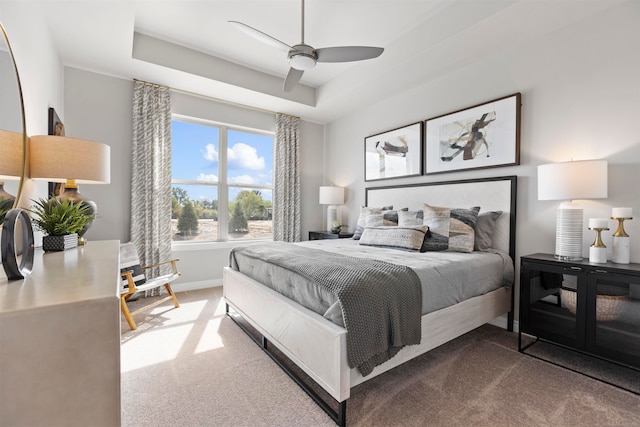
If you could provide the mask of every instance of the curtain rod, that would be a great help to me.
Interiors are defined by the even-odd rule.
[[[285,113],[280,113],[269,110],[251,106],[217,98],[210,96],[171,87],[154,83],[147,82],[139,79],[134,79],[132,80],[159,87],[164,87],[174,92],[196,97],[237,107],[253,110],[259,112],[271,114],[283,114]]]

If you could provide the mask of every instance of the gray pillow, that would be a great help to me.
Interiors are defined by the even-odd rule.
[[[496,222],[497,220],[503,212],[501,211],[487,211],[479,214],[475,226],[475,237],[474,250],[481,251],[485,251],[493,247],[493,236],[496,230]]]

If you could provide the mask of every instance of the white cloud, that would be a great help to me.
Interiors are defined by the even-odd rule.
[[[272,171],[267,172],[269,173],[264,173],[258,174],[258,177],[261,184],[266,185],[272,185],[273,175]]]
[[[196,179],[197,181],[212,182],[216,183],[218,182],[218,178],[217,175],[213,174],[206,174],[200,173]]]
[[[231,168],[247,169],[256,170],[264,169],[265,165],[265,161],[264,157],[259,157],[256,148],[243,143],[237,143],[228,150],[228,163]]]
[[[201,150],[201,152],[204,158],[209,161],[216,162],[218,161],[218,153],[214,144],[207,144],[205,148],[205,150]]]
[[[254,184],[254,178],[248,175],[239,175],[241,176],[231,177],[229,179],[229,183],[236,184]]]

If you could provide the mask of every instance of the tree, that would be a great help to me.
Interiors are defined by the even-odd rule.
[[[248,232],[248,222],[240,204],[241,203],[234,203],[234,205],[229,223],[229,232],[233,232],[238,233]]]
[[[180,205],[175,197],[172,197],[171,202],[172,206],[171,211],[171,218],[174,219],[180,218],[179,217],[182,211],[182,206]]]
[[[188,194],[186,190],[180,187],[172,187],[172,198],[175,198],[176,202],[180,205],[184,205],[185,201],[189,200]]]
[[[177,228],[180,233],[186,235],[190,235],[198,232],[198,218],[194,208],[192,204],[189,200],[186,200],[182,209],[182,211],[178,219]]]
[[[236,198],[236,202],[240,205],[246,217],[253,219],[262,219],[267,216],[265,202],[266,201],[262,199],[260,191],[254,191],[244,190],[239,192]]]

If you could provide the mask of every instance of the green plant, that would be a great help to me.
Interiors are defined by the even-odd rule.
[[[189,235],[197,233],[199,224],[197,215],[193,205],[189,200],[185,200],[181,213],[178,218],[177,228],[180,233],[184,235]]]
[[[229,222],[228,231],[234,233],[244,233],[248,232],[248,222],[240,204],[241,203],[236,202],[231,213],[231,217]]]
[[[83,229],[87,223],[95,218],[95,214],[90,213],[89,207],[81,202],[75,203],[69,200],[60,200],[53,197],[49,199],[39,199],[29,211],[32,215],[32,221],[38,229],[51,236],[57,236],[77,233]]]

